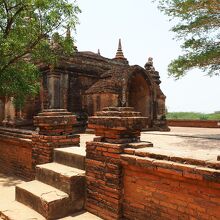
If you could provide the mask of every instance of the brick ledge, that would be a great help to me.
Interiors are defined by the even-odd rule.
[[[123,154],[122,153],[121,158],[122,165],[126,166],[127,165],[131,165],[140,167],[145,168],[149,170],[152,170],[172,175],[179,176],[192,179],[199,180],[204,181],[202,180],[209,181],[219,183],[220,183],[220,170],[206,167],[196,166],[198,165],[183,164],[175,162],[164,160],[160,160],[147,157],[141,157],[133,155]]]

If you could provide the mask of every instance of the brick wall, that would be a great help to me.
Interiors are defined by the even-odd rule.
[[[0,172],[21,177],[27,180],[33,179],[34,175],[32,168],[32,144],[31,140],[26,140],[18,138],[8,137],[0,137]]]
[[[33,157],[33,163],[34,167],[39,164],[43,164],[48,163],[53,161],[53,150],[54,148],[58,148],[74,146],[78,146],[80,140],[79,135],[70,135],[50,136],[35,134],[32,135],[32,139],[33,153],[32,151]]]
[[[177,119],[175,120],[167,120],[168,124],[168,126],[183,127],[193,127],[210,128],[220,128],[220,121],[218,120],[181,120]]]
[[[0,131],[0,172],[7,174],[14,175],[18,176],[26,180],[30,180],[34,178],[35,174],[35,169],[36,165],[51,162],[53,161],[53,149],[55,148],[71,146],[75,145],[75,146],[79,144],[79,135],[57,136],[46,136],[37,134],[33,134],[30,138],[24,138],[14,137],[12,136],[17,134],[12,132],[11,131],[10,135],[1,135]]]
[[[160,160],[155,160],[148,158],[143,158],[125,155],[122,157],[124,177],[123,178],[124,189],[123,208],[123,219],[138,220],[154,219],[157,220],[193,219],[206,220],[210,219],[215,220],[220,219],[220,171],[213,169],[183,164]]]

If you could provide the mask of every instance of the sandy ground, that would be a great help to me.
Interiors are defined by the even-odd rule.
[[[214,162],[217,162],[217,156],[220,155],[220,129],[206,128],[189,128],[171,127],[171,132],[143,132],[141,138],[144,141],[148,141],[152,142],[155,146],[150,150],[157,152],[174,156],[180,156],[189,158],[202,160]]]

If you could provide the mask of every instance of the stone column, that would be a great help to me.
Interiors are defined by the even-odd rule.
[[[43,78],[41,78],[40,85],[40,99],[41,111],[43,111],[44,107],[44,91]]]
[[[68,89],[69,77],[67,73],[62,73],[61,77],[60,90],[60,95],[61,99],[60,100],[60,104],[61,108],[63,108],[67,109],[68,105],[67,107],[68,99]]]
[[[120,156],[124,151],[125,148],[138,148],[139,144],[141,144],[143,148],[143,143],[140,143],[140,133],[142,128],[145,127],[148,122],[148,118],[144,117],[141,117],[141,113],[135,112],[133,108],[127,107],[109,107],[100,112],[97,112],[95,116],[89,118],[89,128],[95,129],[95,135],[100,137],[95,137],[93,141],[86,144],[86,174],[87,188],[86,209],[104,219],[111,220],[122,219],[122,200],[123,202],[122,193],[122,168]]]
[[[0,98],[0,124],[2,124],[2,122],[5,118],[5,98],[1,97]]]
[[[15,123],[15,113],[16,115],[15,107],[13,103],[13,99],[15,98],[11,97],[9,98],[5,98],[5,102],[4,119],[2,123],[3,125],[8,126],[6,125],[13,126]]]
[[[33,149],[33,169],[38,164],[42,164],[54,161],[53,160],[53,149],[55,148],[73,146],[79,146],[79,135],[75,135],[73,130],[73,126],[76,122],[76,116],[72,115],[72,113],[68,112],[64,109],[50,109],[46,110],[43,110],[43,112],[34,117],[34,125],[38,128],[38,132],[32,135]]]
[[[56,72],[52,72],[48,74],[48,85],[49,101],[49,109],[59,109],[60,107],[60,74],[54,73]]]

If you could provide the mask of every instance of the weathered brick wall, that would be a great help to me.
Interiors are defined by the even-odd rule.
[[[94,115],[94,113],[101,110],[106,107],[111,106],[118,106],[118,94],[108,93],[101,93],[99,94],[95,94],[91,95],[92,101],[93,99],[92,106],[92,115]]]
[[[120,156],[124,151],[125,147],[131,147],[133,146],[128,146],[130,142],[137,142],[140,138],[140,128],[145,126],[147,123],[147,118],[141,117],[139,112],[134,112],[133,108],[108,107],[103,109],[101,112],[97,112],[95,116],[89,118],[89,128],[95,129],[95,136],[94,141],[86,143],[86,182],[87,186],[86,209],[104,219],[109,220],[117,220],[121,219],[123,214],[122,207],[122,195],[123,191],[122,180],[122,168]]]
[[[167,120],[168,124],[168,126],[183,127],[193,127],[210,128],[220,128],[220,120],[183,120],[178,119],[174,120]]]
[[[31,140],[26,140],[18,138],[8,137],[0,137],[0,172],[4,173],[18,176],[28,180],[33,179],[34,175],[32,167],[32,144]]]
[[[54,148],[66,147],[71,146],[75,146],[79,145],[79,135],[75,135],[73,130],[73,126],[76,122],[76,117],[72,113],[68,112],[64,109],[50,109],[46,110],[43,110],[43,112],[34,117],[34,124],[39,128],[39,132],[32,135],[33,147],[33,161],[34,165],[47,163],[53,161],[53,152]]]
[[[42,135],[35,133],[28,139],[16,137],[12,136],[17,134],[12,132],[8,135],[0,135],[0,172],[15,175],[23,178],[29,180],[34,178],[36,165],[51,162],[53,161],[53,149],[56,148],[77,145],[79,144],[79,136],[77,135],[48,136]]]
[[[34,167],[38,164],[42,164],[50,162],[54,161],[53,160],[53,152],[54,148],[66,147],[71,146],[78,146],[80,140],[79,135],[70,135],[50,136],[35,134],[34,133],[32,137],[33,155],[33,161]]]
[[[53,152],[54,148],[65,147],[70,146],[79,145],[79,135],[73,134],[73,126],[76,120],[75,116],[65,110],[60,110],[46,110],[41,113],[37,116],[35,116],[34,120],[36,127],[39,127],[39,132],[35,132],[26,130],[0,127],[0,172],[16,175],[23,178],[27,179],[31,179],[34,177],[36,165],[41,164],[47,163],[53,161]]]
[[[138,220],[154,219],[157,220],[193,219],[206,220],[210,219],[215,220],[220,219],[220,171],[213,169],[183,164],[160,160],[155,160],[148,158],[143,158],[125,155],[122,157],[124,177],[123,178],[124,191],[123,206],[123,219]]]

